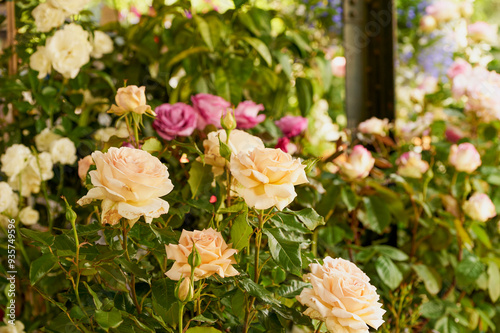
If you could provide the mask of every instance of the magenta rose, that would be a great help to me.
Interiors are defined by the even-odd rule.
[[[192,134],[197,124],[197,112],[190,106],[183,103],[178,103],[174,104],[162,104],[155,109],[156,117],[153,123],[153,127],[161,137],[167,140],[172,140],[177,136],[188,136]]]
[[[264,110],[264,106],[261,104],[257,104],[252,101],[245,101],[241,102],[235,110],[235,118],[237,122],[237,127],[241,129],[247,129],[255,127],[258,124],[264,121],[266,117],[262,114],[258,115],[259,112]]]
[[[196,111],[198,115],[197,126],[198,129],[203,130],[207,125],[212,124],[218,128],[222,128],[221,127],[220,121],[223,114],[225,114],[227,108],[231,107],[230,103],[219,96],[215,96],[210,94],[201,93],[191,97],[191,100]]]
[[[286,116],[275,122],[275,123],[281,130],[286,137],[290,138],[296,136],[300,134],[307,128],[308,124],[308,119],[300,116]]]

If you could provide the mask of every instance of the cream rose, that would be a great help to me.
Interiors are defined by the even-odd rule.
[[[115,136],[119,138],[126,138],[130,136],[130,135],[129,131],[125,122],[117,122],[116,127],[112,127],[102,128],[96,131],[93,136],[96,140],[104,142],[108,142],[113,136]]]
[[[64,23],[65,19],[65,12],[59,8],[54,7],[48,3],[41,3],[32,11],[32,15],[35,20],[35,24],[39,32],[48,32],[52,29],[60,26]]]
[[[8,183],[4,182],[0,182],[0,195],[1,193],[0,200],[0,213],[10,208],[13,203],[14,199],[13,199],[15,194],[14,193],[11,187]]]
[[[407,152],[402,154],[400,158],[396,161],[398,165],[398,174],[404,177],[420,179],[425,172],[429,169],[429,165],[426,161],[422,160],[421,154],[414,152]]]
[[[97,59],[102,58],[103,55],[106,54],[113,52],[113,40],[105,33],[101,31],[97,30],[94,32],[94,36],[92,40],[92,44],[93,48],[91,54],[91,56]]]
[[[306,279],[312,284],[312,288],[305,288],[297,298],[300,303],[308,307],[304,313],[314,319],[324,321],[328,330],[332,332],[355,333],[369,333],[369,326],[377,329],[384,321],[382,317],[386,310],[381,309],[382,304],[378,302],[379,297],[374,286],[370,284],[370,278],[354,264],[341,258],[334,259],[328,256],[322,265],[315,263],[310,265],[311,273],[305,275]]]
[[[97,169],[90,172],[91,181],[94,186],[86,195],[78,201],[79,206],[88,204],[93,200],[102,200],[102,223],[117,224],[122,217],[134,222],[144,215],[146,223],[151,223],[152,219],[168,212],[169,204],[160,198],[170,192],[174,188],[170,180],[167,167],[161,163],[159,159],[142,150],[124,147],[118,148],[109,148],[107,154],[97,151],[91,154]]]
[[[481,222],[485,222],[491,218],[495,217],[497,215],[496,211],[495,206],[491,200],[486,194],[480,193],[474,193],[463,205],[464,212],[472,219]]]
[[[48,0],[48,3],[52,5],[52,6],[63,10],[67,12],[68,14],[73,15],[77,14],[84,9],[86,5],[91,1],[89,0]]]
[[[144,86],[140,87],[133,85],[131,85],[123,88],[119,88],[115,97],[116,105],[112,105],[111,109],[107,112],[113,113],[119,116],[129,112],[133,112],[139,114],[149,113],[150,114],[155,115],[150,106],[145,103],[147,103],[146,99],[145,90],[146,89]]]
[[[52,157],[53,162],[56,163],[71,165],[75,163],[77,159],[76,152],[76,148],[74,143],[68,138],[61,138],[51,143],[50,148],[50,153]]]
[[[38,46],[37,51],[33,53],[30,57],[29,64],[30,68],[34,70],[39,72],[37,78],[41,79],[45,78],[52,68],[51,62],[44,46]]]
[[[15,320],[15,325],[9,324],[10,323],[6,320],[8,319],[4,319],[6,326],[4,326],[0,327],[0,333],[25,333],[24,328],[25,330],[25,327],[23,323],[19,320]]]
[[[294,186],[308,182],[305,172],[305,167],[298,159],[293,159],[291,155],[278,149],[262,148],[256,148],[249,152],[241,152],[236,155],[231,157],[230,168],[233,177],[237,180],[236,191],[245,201],[248,205],[257,209],[266,209],[275,206],[281,210],[291,203],[297,195]]]
[[[42,152],[49,151],[50,149],[51,144],[55,141],[63,137],[59,136],[61,135],[56,134],[46,127],[43,131],[34,137],[36,138],[34,138],[37,149]]]
[[[61,30],[56,31],[53,36],[48,38],[46,44],[46,51],[54,69],[60,73],[66,78],[74,78],[78,75],[80,68],[89,62],[90,58],[90,54],[92,50],[92,46],[89,41],[89,34],[79,25],[72,23],[67,25]]]
[[[51,154],[47,152],[43,152],[38,154],[38,158],[33,155],[29,158],[29,168],[36,174],[44,181],[52,179],[54,177],[53,168],[53,164]]]
[[[457,171],[465,172],[470,174],[476,170],[482,163],[480,155],[474,146],[470,143],[462,143],[459,145],[453,145],[450,150],[449,160],[450,164],[454,166]]]
[[[174,264],[169,271],[164,274],[172,280],[178,280],[182,277],[190,277],[191,271],[191,267],[188,262],[188,258],[193,249],[193,244],[195,244],[201,258],[201,265],[195,268],[194,273],[194,280],[196,281],[217,274],[223,278],[238,275],[238,271],[231,264],[237,264],[233,256],[237,253],[237,249],[232,249],[230,245],[227,245],[220,232],[211,228],[200,231],[196,230],[191,232],[183,229],[178,245],[170,244],[165,246],[168,259],[176,260]]]
[[[205,163],[212,166],[212,171],[216,177],[223,174],[226,160],[220,155],[219,137],[223,143],[226,143],[227,136],[225,130],[218,130],[220,131],[210,132],[207,138],[203,143],[205,154]],[[232,155],[236,155],[240,152],[247,152],[252,150],[257,147],[264,148],[264,144],[261,139],[257,137],[240,130],[231,130],[228,145],[231,150]]]
[[[375,161],[371,154],[367,149],[360,145],[356,145],[353,149],[352,153],[346,158],[346,160],[340,163],[340,168],[343,174],[348,180],[361,179],[367,177],[374,165]]]
[[[363,122],[358,125],[358,129],[361,133],[368,134],[376,134],[385,137],[389,128],[389,120],[387,119],[379,119],[375,117],[373,117]]]
[[[25,225],[29,226],[33,225],[37,223],[39,219],[39,212],[28,206],[22,209],[19,214],[19,218],[21,222]]]

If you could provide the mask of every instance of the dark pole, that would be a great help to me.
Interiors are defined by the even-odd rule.
[[[344,37],[346,60],[346,108],[349,128],[354,128],[361,122],[371,117],[395,119],[395,77],[394,73],[395,59],[395,13],[393,0],[345,0],[344,5]]]

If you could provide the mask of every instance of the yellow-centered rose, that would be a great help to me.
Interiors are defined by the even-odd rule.
[[[112,105],[111,109],[107,112],[113,113],[119,116],[129,112],[133,112],[139,114],[148,113],[152,115],[155,115],[150,106],[145,103],[147,103],[146,99],[145,90],[146,89],[144,86],[140,87],[134,85],[130,85],[130,86],[119,88],[116,95],[115,99],[116,105]]]

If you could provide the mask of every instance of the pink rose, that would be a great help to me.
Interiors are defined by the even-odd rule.
[[[365,148],[361,145],[356,145],[353,149],[351,154],[347,157],[345,161],[340,162],[339,165],[343,175],[349,180],[359,179],[366,178],[369,174],[374,165],[375,161],[370,152]]]
[[[345,77],[346,71],[346,58],[341,56],[337,57],[335,57],[331,62],[332,75],[338,77],[342,78]]]
[[[457,171],[462,171],[470,174],[478,168],[481,164],[481,158],[475,147],[470,143],[463,143],[459,145],[453,145],[450,151],[449,160],[450,164],[454,166]]]
[[[460,8],[457,3],[452,1],[442,0],[433,3],[433,4],[426,7],[426,14],[433,16],[438,22],[444,22],[460,18],[461,15]]]
[[[485,222],[491,218],[497,216],[495,206],[491,200],[486,194],[480,193],[474,193],[469,199],[468,201],[463,204],[463,208],[467,216],[474,220],[481,222]]]
[[[447,140],[453,143],[455,143],[457,142],[464,137],[464,133],[459,129],[453,126],[448,126],[445,132],[445,136]]]
[[[218,96],[216,96],[209,94],[201,93],[191,97],[191,100],[196,111],[198,113],[197,126],[198,129],[203,130],[206,126],[211,124],[217,127],[217,128],[221,128],[220,120],[222,116],[231,105],[229,102]]]
[[[426,161],[422,160],[422,157],[420,153],[413,152],[407,152],[401,155],[397,162],[398,166],[398,174],[404,177],[420,179],[425,172],[429,169],[429,165]]]
[[[311,273],[305,275],[306,279],[311,283],[312,287],[303,289],[300,295],[296,297],[299,302],[307,307],[305,314],[312,318],[325,322],[329,332],[355,333],[369,332],[369,326],[376,329],[384,323],[383,316],[385,310],[381,309],[382,305],[379,301],[379,297],[374,286],[370,282],[369,277],[354,264],[341,258],[334,259],[330,257],[325,257],[323,266],[317,263],[310,264]]]
[[[298,135],[302,133],[308,126],[308,119],[300,116],[286,116],[277,121],[275,123],[281,130],[286,137],[290,138]]]
[[[281,137],[283,138],[279,138],[277,143],[275,147],[277,149],[281,149],[283,152],[288,153],[293,155],[297,150],[297,146],[289,141],[291,140],[290,139],[286,137]]]
[[[84,181],[85,181],[88,171],[89,170],[91,165],[94,165],[94,160],[93,162],[92,156],[89,155],[79,160],[78,163],[78,174],[81,180]]]
[[[264,106],[261,104],[257,104],[252,101],[245,101],[241,102],[235,110],[235,116],[237,123],[237,127],[243,129],[247,129],[252,128],[265,120],[266,116],[262,114],[258,115],[259,111],[264,111]]]
[[[176,260],[174,264],[169,271],[164,274],[172,280],[178,280],[182,277],[188,278],[191,274],[191,267],[188,262],[188,258],[193,250],[194,243],[201,258],[201,264],[194,271],[194,280],[196,281],[217,274],[223,278],[238,275],[239,273],[232,265],[237,263],[233,257],[238,251],[227,245],[220,232],[210,228],[201,231],[197,230],[190,232],[183,229],[178,245],[170,244],[165,246],[168,259]]]
[[[174,104],[163,104],[154,109],[157,116],[152,125],[159,135],[166,140],[172,140],[177,136],[181,136],[185,137],[191,135],[196,127],[197,121],[197,112],[190,106],[183,103],[176,103]]]
[[[459,58],[454,61],[454,62],[449,69],[448,68],[447,74],[450,79],[453,79],[457,76],[461,74],[465,74],[471,71],[472,70],[472,66],[466,61],[463,59]]]
[[[495,43],[498,39],[498,29],[496,25],[491,25],[486,22],[479,21],[472,24],[468,26],[468,34],[471,39],[477,42],[483,41],[489,43]]]

